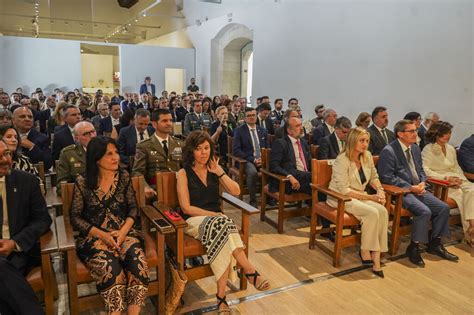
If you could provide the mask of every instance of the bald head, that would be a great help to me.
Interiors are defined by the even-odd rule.
[[[92,138],[96,136],[96,131],[94,127],[90,122],[86,121],[80,121],[75,125],[73,129],[76,141],[79,144],[86,148],[89,142]]]
[[[13,118],[12,120],[14,125],[18,130],[21,133],[27,133],[33,126],[33,115],[31,109],[25,106],[23,106],[14,110],[13,114]]]
[[[299,139],[303,137],[303,129],[301,119],[296,117],[290,117],[287,122],[286,128],[287,132],[288,135],[294,138]]]

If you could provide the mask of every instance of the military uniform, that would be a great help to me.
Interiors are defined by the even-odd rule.
[[[201,130],[203,126],[209,128],[211,124],[212,120],[209,114],[205,113],[201,113],[199,118],[198,119],[197,113],[193,112],[194,113],[188,113],[185,118],[184,127],[184,135],[188,135],[191,132],[197,130]]]
[[[232,129],[234,129],[243,124],[244,123],[245,115],[243,112],[239,112],[237,115],[232,112],[228,113],[228,122],[231,127],[232,125]]]
[[[56,189],[58,194],[61,195],[61,181],[74,182],[78,174],[83,174],[86,169],[86,153],[82,145],[73,144],[66,147],[61,151],[58,164],[56,165],[57,181]]]
[[[176,172],[182,167],[182,154],[181,149],[183,145],[182,141],[170,135],[168,138],[168,155],[166,155],[162,145],[155,134],[148,139],[137,144],[132,173],[134,175],[139,176],[143,175],[148,183],[154,185],[156,182],[156,172],[159,171],[166,171],[164,172],[172,171]]]

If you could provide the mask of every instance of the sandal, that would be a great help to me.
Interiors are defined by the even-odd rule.
[[[253,272],[255,273],[245,274],[245,276],[250,282],[250,277],[253,277],[253,286],[259,291],[265,291],[270,289],[270,284],[269,280],[265,279],[262,280],[258,286],[257,285],[257,279],[260,275],[261,276],[258,272],[258,271]],[[240,273],[239,272],[239,277],[242,277]]]
[[[223,298],[219,297],[216,293],[216,297],[218,301],[217,308],[218,312],[216,313],[220,314],[224,314],[229,315],[231,314],[231,312],[230,308],[224,309],[219,309],[220,305],[223,304],[224,304],[229,307],[229,306],[226,300],[226,296],[222,297]]]

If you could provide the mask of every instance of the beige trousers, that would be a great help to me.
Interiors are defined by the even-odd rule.
[[[474,183],[468,182],[464,182],[459,188],[455,189],[450,188],[449,191],[448,196],[456,201],[457,204],[460,211],[461,218],[464,232],[468,231],[469,225],[469,220],[474,220]]]

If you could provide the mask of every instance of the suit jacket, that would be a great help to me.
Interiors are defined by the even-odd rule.
[[[297,169],[295,153],[291,140],[287,134],[285,136],[274,141],[272,145],[269,166],[270,172],[285,176],[292,175],[299,180],[300,176],[300,173],[306,173],[305,171],[301,171]],[[308,145],[304,139],[301,139],[301,143],[307,168],[310,173],[311,168],[311,157]],[[270,177],[269,185],[270,191],[278,191],[279,181]]]
[[[385,141],[382,135],[374,124],[372,124],[367,130],[370,134],[369,152],[370,150],[372,154],[373,155],[379,155],[382,150],[386,145]],[[395,134],[391,131],[386,128],[385,129],[388,140],[388,143],[390,143],[396,139]]]
[[[421,124],[418,130],[418,135],[420,139],[420,141],[419,145],[421,150],[423,150],[424,146],[426,145],[426,141],[425,136],[427,130],[426,129],[423,124]]]
[[[318,154],[317,159],[320,160],[336,159],[340,152],[339,149],[338,140],[335,133],[333,133],[328,136],[322,138],[318,149]]]
[[[138,141],[137,136],[136,129],[134,125],[130,125],[121,129],[117,141],[117,143],[122,163],[129,165],[129,157],[135,155],[137,142]],[[147,129],[148,135],[151,137],[154,133],[154,128],[148,125]]]
[[[184,121],[186,116],[189,112],[188,113],[187,109],[182,106],[177,106],[175,110],[176,116],[176,120],[177,122]]]
[[[53,161],[52,160],[50,146],[50,141],[47,136],[39,132],[35,129],[31,129],[28,134],[27,139],[34,143],[34,147],[30,150],[23,149],[22,154],[30,158],[33,163],[37,163],[40,161],[44,161],[45,170],[49,169],[52,165]]]
[[[145,83],[140,86],[140,95],[148,92],[146,84]],[[154,84],[150,84],[151,86],[151,93],[154,97],[155,96],[156,88]]]
[[[99,135],[103,135],[105,133],[103,132],[111,133],[112,131],[113,126],[112,124],[112,120],[111,116],[108,116],[108,117],[100,119],[99,122],[99,128],[97,131],[97,132]]]
[[[250,133],[250,130],[247,124],[243,124],[245,125],[240,126],[234,130],[233,147],[233,154],[236,156],[246,160],[253,163],[255,159],[254,153],[254,149]],[[260,148],[268,148],[267,133],[266,129],[262,128],[258,125],[256,125],[257,134],[259,139]]]
[[[285,112],[285,111],[282,110],[279,114],[276,110],[272,110],[271,114],[271,118],[274,124],[281,124],[282,119],[283,121],[283,116]]]
[[[311,125],[312,123],[313,128],[317,128],[318,126],[322,125],[323,121],[323,120],[316,117],[315,119],[314,117],[311,121]]]
[[[58,160],[59,158],[60,153],[62,149],[70,145],[75,143],[74,139],[70,130],[67,124],[64,124],[55,132],[53,141],[52,154],[53,160]]]
[[[330,135],[331,133],[328,127],[324,122],[323,124],[322,124],[316,128],[313,129],[313,135],[312,144],[319,145],[320,145],[321,140],[322,138]]]
[[[38,179],[32,174],[14,169],[12,169],[10,174],[6,176],[5,182],[6,184],[6,193],[8,212],[8,218],[10,234],[10,238],[16,242],[23,252],[30,255],[39,256],[39,239],[41,235],[48,231],[52,222],[51,218],[48,213],[46,203],[41,191]],[[0,216],[3,218],[3,212]]]
[[[460,165],[464,172],[473,173],[474,173],[474,134],[464,140],[461,145],[459,149],[458,156],[458,160]]]
[[[411,172],[406,157],[398,140],[394,140],[381,151],[380,154],[378,164],[378,172],[382,183],[409,189],[413,184]],[[421,183],[426,181],[426,176],[423,169],[420,148],[416,145],[412,145],[410,147],[417,174]]]
[[[237,118],[234,113],[230,112],[228,114],[228,122],[230,126],[234,129],[243,124],[245,116],[244,113],[240,112],[237,114]]]
[[[46,134],[48,133],[47,124],[48,121],[51,116],[52,112],[53,111],[49,108],[46,109],[40,112],[39,122],[40,130],[41,133]]]
[[[269,117],[265,120],[265,123],[267,131],[268,134],[272,135],[276,132],[274,132],[274,128],[273,124],[274,124],[273,120]],[[263,128],[261,124],[260,125],[260,120],[257,116],[257,125],[261,126]]]

